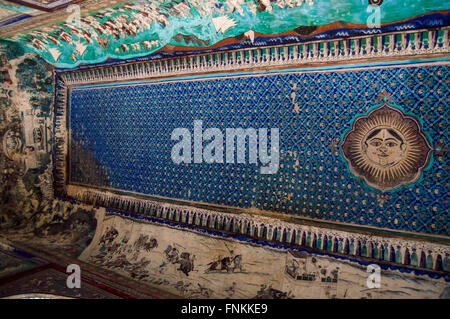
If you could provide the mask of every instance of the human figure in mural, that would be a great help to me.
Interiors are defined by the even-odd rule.
[[[167,248],[164,252],[166,256],[166,257],[170,263],[175,263],[178,261],[179,257],[179,252],[177,248],[170,245],[169,244]]]
[[[194,263],[195,255],[190,256],[192,255],[191,254],[187,252],[183,252],[180,254],[178,249],[172,245],[168,245],[168,246],[164,252],[165,255],[168,262],[172,264],[180,264],[179,268],[176,269],[179,270],[183,272],[187,277],[191,271],[194,270]],[[166,263],[164,263],[159,267],[164,267]]]
[[[221,271],[225,270],[227,272],[233,272],[238,269],[240,271],[242,271],[242,255],[237,255],[233,256],[234,253],[232,249],[231,252],[230,250],[231,256],[223,257],[223,259],[221,255],[218,256],[217,260],[211,262],[207,264],[209,266],[206,271],[206,272],[215,271]]]
[[[141,234],[139,238],[135,241],[134,246],[137,251],[138,251],[142,249],[148,252],[152,249],[157,247],[158,245],[157,239],[153,237],[149,238],[149,237],[150,236],[146,235],[145,236]]]
[[[11,159],[15,161],[19,161],[19,163],[22,159],[21,155],[23,143],[20,134],[21,133],[15,132],[12,130],[8,130],[5,134],[3,140],[3,146],[5,154]]]
[[[243,271],[242,266],[242,255],[236,255],[233,259],[234,266],[233,268],[233,272],[237,270],[238,269],[239,271]]]
[[[286,264],[286,268],[285,269],[287,274],[291,276],[291,277],[295,279],[297,276],[298,270],[300,267],[299,263],[296,259],[292,259],[291,258],[290,263]]]
[[[394,129],[388,128],[378,128],[368,134],[363,143],[363,151],[371,162],[383,167],[388,167],[396,164],[404,158],[406,151],[406,144],[400,133],[396,132]]]
[[[105,233],[100,240],[100,244],[104,244],[107,245],[114,241],[114,239],[118,236],[118,232],[115,228],[111,227],[112,228],[107,227],[107,229]]]

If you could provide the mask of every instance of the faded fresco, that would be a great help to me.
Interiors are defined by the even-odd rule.
[[[234,240],[225,240],[162,226],[140,223],[114,215],[106,215],[93,243],[82,255],[81,259],[143,281],[165,288],[186,298],[272,298],[277,299],[294,298],[436,298],[448,294],[448,285],[444,279],[435,280],[426,275],[417,276],[396,271],[381,271],[381,288],[369,289],[367,285],[368,272],[367,267],[355,261],[343,260],[301,251],[288,251],[245,244]]]
[[[91,241],[96,228],[96,221],[92,209],[65,202],[53,201],[51,156],[52,148],[52,133],[51,110],[53,99],[53,69],[35,54],[26,53],[16,44],[0,43],[1,47],[0,68],[2,83],[0,87],[0,135],[1,139],[0,166],[0,190],[1,194],[0,229],[8,239],[25,240],[33,238],[33,242],[54,246],[66,251],[76,258]]]
[[[447,101],[449,97],[448,67],[444,65],[421,65],[406,67],[379,67],[318,72],[302,71],[215,75],[199,78],[193,76],[182,80],[140,81],[93,85],[73,85],[68,93],[68,107],[61,106],[61,120],[67,116],[70,120],[61,124],[61,140],[67,139],[68,155],[59,154],[68,173],[62,183],[144,197],[159,198],[191,204],[217,206],[259,213],[274,213],[316,220],[446,236],[449,232],[444,196],[448,186],[441,181],[449,174],[444,170],[446,154],[433,151],[446,144],[445,119],[448,113]],[[279,163],[273,159],[269,162],[252,161],[251,138],[244,142],[245,156],[240,160],[226,144],[221,154],[210,162],[206,160],[207,147],[215,144],[202,137],[212,127],[225,133],[228,128],[242,128],[249,136],[252,129],[259,140],[262,136],[257,130],[279,128],[278,143],[267,143],[267,149],[279,146]],[[190,163],[174,161],[172,155],[177,143],[170,135],[179,127],[193,132],[197,120],[201,120],[200,134],[193,135],[184,153],[200,157]],[[196,136],[202,140],[203,150],[195,147]],[[227,139],[214,136],[213,142],[225,144]],[[261,174],[261,169],[273,167],[273,174]],[[231,163],[225,155],[231,150],[233,158]],[[381,102],[387,94],[391,101]],[[444,213],[438,217],[433,211]],[[64,128],[70,131],[67,137]]]
[[[52,69],[41,59],[33,54],[23,54],[20,47],[15,44],[2,47],[1,74],[2,79],[0,101],[1,106],[0,111],[0,129],[2,148],[0,155],[2,168],[1,182],[2,202],[2,209],[0,213],[0,225],[12,225],[25,227],[24,222],[28,219],[37,221],[39,213],[50,212],[52,192],[50,184],[52,179],[50,162],[51,144],[50,140],[51,134],[50,108],[53,101],[52,93],[53,77]],[[29,72],[34,69],[36,73]]]

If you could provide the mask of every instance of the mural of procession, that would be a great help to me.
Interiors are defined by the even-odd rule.
[[[226,242],[204,237],[199,238],[190,232],[182,232],[182,238],[171,237],[167,234],[158,235],[159,226],[138,224],[126,219],[111,216],[107,216],[103,223],[101,234],[97,239],[83,254],[82,259],[117,272],[150,285],[162,286],[172,292],[190,298],[237,298],[261,296],[267,294],[275,296],[284,296],[283,292],[276,292],[279,285],[270,278],[270,269],[266,272],[261,272],[260,266],[263,261],[256,258],[250,247],[241,248],[232,242]],[[268,254],[273,266],[281,271],[281,265],[276,263],[279,254]],[[246,258],[250,252],[253,256],[252,261],[247,262]]]
[[[223,240],[205,236],[188,230],[183,231],[167,228],[162,233],[160,225],[142,223],[108,212],[105,217],[96,237],[80,258],[137,280],[141,283],[163,288],[170,292],[186,298],[224,298],[235,299],[244,298],[267,299],[310,298],[372,298],[387,297],[398,298],[403,296],[418,297],[432,293],[436,295],[442,294],[446,287],[442,281],[420,278],[399,276],[395,273],[387,273],[383,275],[384,289],[368,290],[366,284],[367,276],[366,267],[353,261],[347,261],[303,251],[292,250],[287,251],[266,247],[256,246],[231,240]]]

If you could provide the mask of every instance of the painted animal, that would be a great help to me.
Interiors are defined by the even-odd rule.
[[[189,253],[185,252],[183,252],[180,256],[180,258],[174,263],[179,263],[180,265],[178,269],[176,270],[181,270],[187,277],[191,271],[194,270],[194,256],[191,257]]]

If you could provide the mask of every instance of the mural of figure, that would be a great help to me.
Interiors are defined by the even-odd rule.
[[[22,141],[19,133],[15,133],[14,131],[10,130],[8,130],[5,135],[4,140],[5,146],[5,150],[7,155],[14,153],[20,152],[22,145]]]
[[[242,266],[242,255],[236,255],[233,259],[234,266],[233,268],[233,272],[237,270],[238,269],[239,271],[243,271]]]
[[[242,271],[242,255],[234,255],[233,257],[233,250],[230,251],[231,255],[232,256],[224,257],[223,259],[221,255],[218,256],[217,260],[211,262],[207,264],[208,268],[207,268],[206,272],[217,271],[235,272],[237,270]]]
[[[111,228],[108,227],[106,232],[102,237],[100,241],[100,244],[104,244],[107,245],[111,244],[118,235],[118,231],[115,228],[111,227]]]

